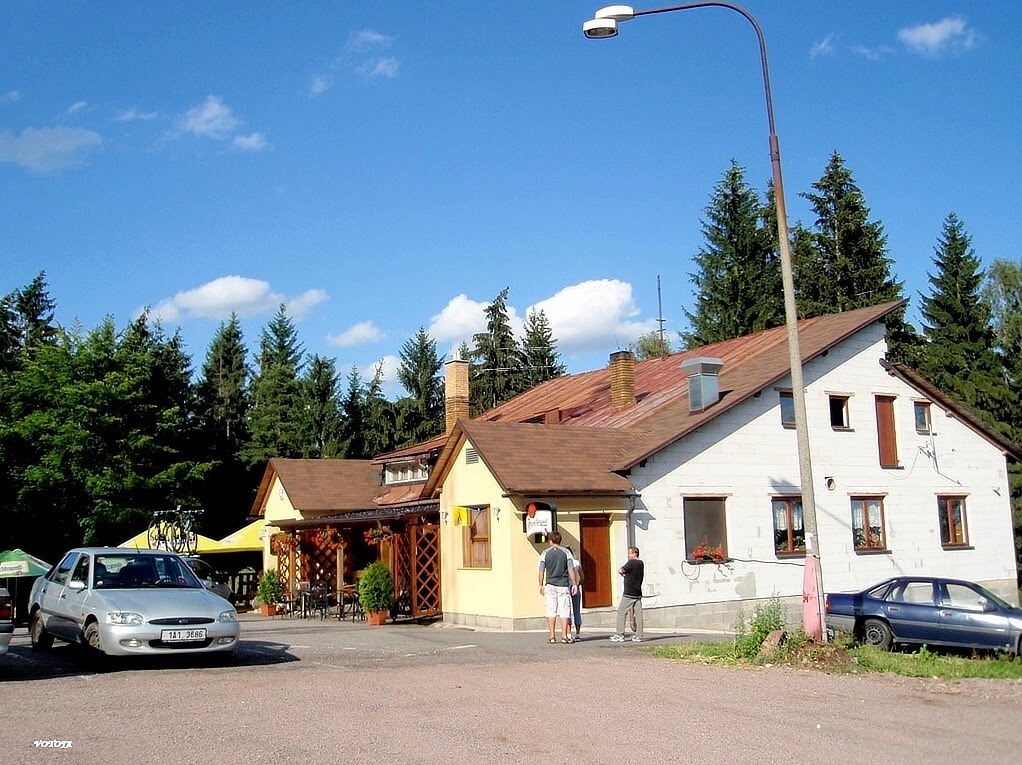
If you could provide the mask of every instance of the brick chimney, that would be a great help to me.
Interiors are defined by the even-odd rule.
[[[456,358],[445,363],[445,433],[449,434],[459,419],[466,420],[470,419],[469,376],[469,361]]]
[[[693,412],[705,410],[719,401],[719,372],[723,365],[723,361],[718,358],[701,357],[687,360],[682,363],[682,368],[688,379],[689,410]]]
[[[635,373],[636,361],[634,353],[630,351],[618,351],[610,355],[611,399],[612,405],[616,408],[628,407],[636,404],[635,391]]]

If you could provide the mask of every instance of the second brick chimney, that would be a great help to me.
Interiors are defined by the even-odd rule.
[[[634,354],[630,351],[618,351],[610,355],[611,399],[612,405],[616,408],[631,406],[636,403],[635,392],[635,377],[636,359]]]
[[[469,375],[469,361],[455,358],[445,364],[445,433],[449,434],[458,420],[470,420]]]

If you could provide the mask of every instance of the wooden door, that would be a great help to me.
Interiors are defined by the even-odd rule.
[[[600,514],[580,515],[580,551],[583,574],[583,606],[587,608],[612,606],[612,577],[610,553],[610,519],[608,515]]]

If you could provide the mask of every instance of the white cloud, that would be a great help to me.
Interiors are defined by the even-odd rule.
[[[21,135],[15,135],[7,131],[0,132],[0,163],[5,162],[16,164],[37,172],[46,173],[81,164],[86,152],[101,145],[103,139],[93,131],[81,128],[56,127],[52,128],[29,128],[22,129]]]
[[[263,133],[257,132],[247,136],[238,135],[233,138],[233,145],[237,148],[247,151],[260,151],[266,148],[268,144]]]
[[[916,25],[899,30],[897,38],[913,52],[926,56],[937,56],[947,51],[964,51],[975,47],[978,37],[977,33],[967,25],[966,20],[960,17],[948,17],[933,23]]]
[[[389,46],[393,38],[382,34],[371,29],[365,29],[360,31],[350,33],[346,47],[347,50],[354,53],[363,53],[375,49]]]
[[[485,310],[489,303],[473,301],[462,293],[451,299],[440,313],[431,317],[428,332],[438,343],[449,342],[455,348],[463,341],[471,343],[472,335],[485,329],[486,323]]]
[[[618,280],[604,279],[587,281],[566,287],[550,297],[527,308],[521,315],[526,317],[531,310],[542,310],[549,321],[559,352],[567,356],[577,356],[594,351],[624,348],[644,333],[656,329],[656,319],[641,321],[636,319],[640,312],[633,298],[631,284]],[[451,300],[431,321],[427,332],[439,343],[450,343],[452,354],[463,341],[472,346],[472,335],[486,329],[485,310],[489,302],[477,302],[461,294]],[[508,305],[508,317],[516,336],[521,337],[523,324],[516,309]]]
[[[367,81],[373,81],[382,78],[394,79],[398,76],[399,64],[398,60],[393,57],[387,57],[368,61],[361,64],[357,67],[357,73]]]
[[[829,55],[833,53],[834,47],[834,35],[832,34],[826,37],[822,40],[813,44],[810,49],[809,54],[811,58],[823,55]]]
[[[66,111],[68,115],[74,114],[85,110],[89,108],[89,105],[87,101],[77,101],[68,107]]]
[[[342,333],[327,336],[328,341],[331,345],[339,347],[348,347],[361,344],[376,342],[384,338],[384,333],[371,321],[365,321],[357,323]]]
[[[855,53],[862,56],[867,59],[872,61],[879,60],[882,56],[892,52],[890,48],[885,46],[881,46],[877,48],[871,48],[862,44],[858,45],[852,46],[851,50]]]
[[[382,367],[381,383],[385,386],[394,384],[397,380],[397,375],[401,362],[399,357],[395,355],[386,355],[374,362],[363,367],[359,368],[359,373],[363,381],[367,383],[371,381],[375,375],[378,368]],[[389,389],[383,392],[389,397],[392,393]]]
[[[141,112],[132,106],[131,108],[121,110],[115,117],[113,121],[120,122],[143,121],[154,120],[159,116],[157,112]]]
[[[224,140],[240,125],[240,121],[218,96],[209,95],[203,103],[188,110],[179,123],[180,130],[199,136],[212,138],[218,140]]]
[[[327,300],[329,295],[323,289],[312,289],[285,301],[286,309],[289,315],[296,319],[301,319],[315,306]]]
[[[0,94],[0,105],[17,102],[21,100],[21,93],[15,89],[4,93]]]
[[[603,279],[587,281],[564,288],[551,297],[529,307],[526,312],[539,309],[545,313],[561,353],[570,356],[598,350],[623,348],[643,334],[656,328],[656,320],[635,321],[640,312],[633,298],[631,284],[619,280]]]
[[[314,77],[307,91],[308,97],[313,98],[327,92],[333,85],[333,76],[328,74],[319,74]]]
[[[159,302],[150,312],[151,318],[166,323],[174,323],[190,317],[199,317],[224,320],[233,312],[240,317],[253,317],[276,309],[281,303],[285,304],[289,315],[298,319],[310,308],[326,299],[326,293],[321,290],[310,290],[295,298],[289,299],[271,289],[269,282],[235,275],[218,278],[196,288],[178,293]]]

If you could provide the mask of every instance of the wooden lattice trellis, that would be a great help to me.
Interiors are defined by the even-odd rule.
[[[410,525],[410,533],[412,552],[412,573],[413,579],[411,611],[415,617],[439,614],[442,609],[441,596],[440,539],[439,526],[435,524]]]

